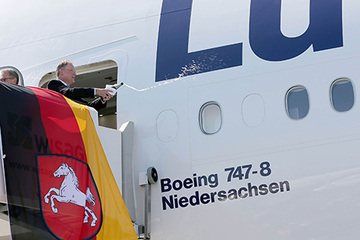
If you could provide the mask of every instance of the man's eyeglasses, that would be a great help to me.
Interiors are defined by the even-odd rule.
[[[76,74],[76,72],[77,71],[68,69],[64,69],[62,70],[67,70],[72,72],[72,73]]]
[[[1,77],[0,82],[4,82],[8,79],[15,79],[13,77],[10,77],[6,78],[2,78]]]

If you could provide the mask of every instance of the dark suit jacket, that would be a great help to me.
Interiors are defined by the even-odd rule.
[[[102,102],[100,97],[90,102],[87,101],[82,98],[93,98],[94,96],[94,88],[81,88],[77,87],[73,88],[70,88],[62,83],[62,82],[56,79],[57,80],[51,80],[48,84],[48,89],[58,92],[70,99],[81,104],[87,105],[92,107],[98,110],[106,107],[106,102],[104,103]]]

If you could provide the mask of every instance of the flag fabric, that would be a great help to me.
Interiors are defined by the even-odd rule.
[[[12,84],[0,83],[0,123],[3,147],[3,151],[5,155],[4,164],[12,239],[138,239],[123,200],[108,163],[89,111],[88,107],[74,102],[60,94],[50,90],[32,87],[28,88]]]

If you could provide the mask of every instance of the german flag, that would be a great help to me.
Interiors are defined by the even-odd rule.
[[[0,82],[0,123],[4,157],[4,164],[11,231],[12,239],[137,239],[135,231],[123,200],[108,163],[87,106],[78,104],[55,92],[45,89],[31,87],[29,88]]]

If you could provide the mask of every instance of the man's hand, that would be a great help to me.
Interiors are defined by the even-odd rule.
[[[100,89],[96,88],[96,95],[97,95],[101,97],[102,97],[102,99],[107,101],[113,97],[114,96],[110,93],[113,91],[105,89]]]

